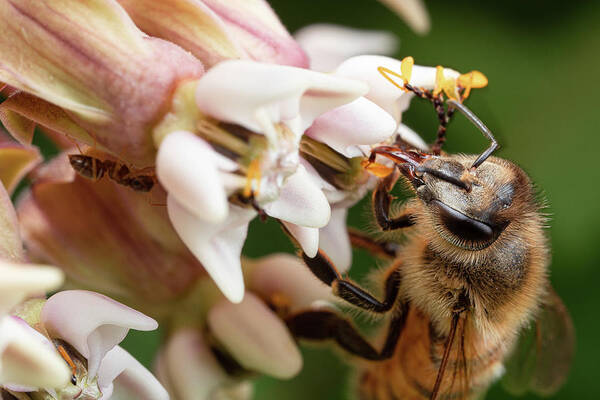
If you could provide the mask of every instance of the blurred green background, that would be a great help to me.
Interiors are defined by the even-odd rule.
[[[599,179],[600,111],[597,101],[600,85],[598,74],[600,63],[600,2],[505,1],[497,2],[447,1],[426,1],[432,21],[432,30],[427,36],[419,37],[391,12],[376,1],[361,0],[294,1],[286,0],[269,0],[290,32],[315,22],[330,22],[359,28],[385,30],[396,34],[401,42],[396,58],[412,55],[418,64],[448,66],[463,72],[478,69],[486,74],[490,82],[487,88],[474,91],[467,104],[494,132],[502,146],[498,155],[516,162],[528,172],[548,202],[552,219],[549,231],[552,243],[551,281],[572,314],[577,333],[577,353],[568,383],[553,397],[559,399],[600,399],[598,364],[600,357],[598,308],[600,304],[600,234]],[[298,378],[285,382],[264,378],[257,383],[255,399],[347,399],[348,366],[328,348],[305,348],[305,368]],[[471,124],[458,114],[450,126],[446,151],[480,153],[487,143]],[[282,247],[292,250],[275,225],[254,223],[245,250],[246,254],[258,256]],[[413,104],[402,120],[430,141],[434,139],[437,122],[430,104],[413,99]],[[364,254],[356,253],[351,275],[359,280],[375,263]],[[358,227],[365,227],[365,202],[353,208],[349,224]],[[486,399],[505,399],[510,396],[495,384]],[[262,240],[268,234],[281,240]]]

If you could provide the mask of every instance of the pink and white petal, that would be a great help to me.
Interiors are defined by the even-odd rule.
[[[0,318],[0,385],[7,385],[14,389],[26,389],[42,387],[59,388],[67,384],[72,374],[66,364],[46,338],[41,335],[19,317],[8,317]]]
[[[10,195],[14,190],[20,181],[28,173],[37,165],[42,162],[42,157],[38,149],[32,146],[22,146],[12,142],[2,142],[0,145],[0,180]]]
[[[197,103],[201,111],[220,120],[241,125],[256,132],[263,133],[274,143],[277,135],[273,124],[281,122],[290,122],[298,136],[311,125],[316,117],[328,110],[350,102],[366,92],[368,88],[362,82],[333,76],[298,68],[239,60],[231,60],[220,63],[207,72],[198,83],[196,94]]]
[[[310,228],[301,226],[284,221],[281,221],[290,234],[295,238],[305,254],[312,258],[316,255],[319,247],[319,228]]]
[[[327,199],[320,188],[316,185],[303,166],[299,165],[295,173],[288,178],[281,189],[279,198],[269,203],[262,205],[264,210],[269,216],[301,226],[313,228],[319,228],[325,226],[328,222],[331,214],[331,210]]]
[[[16,264],[9,262],[0,260],[0,315],[2,315],[24,300],[30,297],[43,295],[47,292],[58,288],[64,282],[64,274],[58,269],[53,267],[47,266],[27,264]]]
[[[52,337],[61,338],[77,349],[88,361],[88,376],[95,376],[105,355],[115,346],[123,340],[130,329],[145,331],[154,330],[159,326],[155,320],[125,305],[115,301],[106,296],[94,292],[81,290],[70,290],[60,292],[50,297],[42,308],[41,321]],[[73,318],[74,314],[78,318]]]
[[[0,183],[0,260],[6,260],[16,262],[22,261],[24,257],[23,251],[23,247],[19,231],[18,219],[10,197],[3,185]]]
[[[310,128],[306,131],[307,135],[326,144],[348,158],[363,156],[356,145],[372,145],[385,141],[394,134],[397,124],[393,117],[376,104],[364,97],[360,97],[352,102],[329,111],[318,117]]]
[[[139,28],[151,36],[161,38],[176,44],[189,51],[202,62],[208,68],[221,61],[233,58],[246,58],[246,53],[229,30],[223,20],[205,4],[199,0],[118,0]]]
[[[172,400],[177,400],[178,398],[175,394],[174,386],[169,374],[168,367],[166,362],[165,349],[163,346],[156,354],[153,364],[153,372],[156,377],[162,385],[167,391],[169,395]]]
[[[167,208],[170,219],[176,231],[181,239],[200,262],[222,292],[231,302],[238,303],[244,298],[244,284],[240,261],[241,250],[246,238],[249,221],[256,216],[256,211],[229,205],[228,217],[222,223],[210,223],[190,213],[184,206],[180,205],[170,193],[167,199]]]
[[[31,144],[35,127],[39,125],[43,127],[48,131],[59,133],[71,139],[62,139],[67,141],[71,140],[70,147],[72,147],[72,139],[76,139],[91,146],[94,142],[92,136],[72,119],[63,109],[40,98],[26,92],[20,91],[14,93],[8,98],[0,104],[0,120],[16,141],[24,145]]]
[[[243,382],[225,386],[218,388],[210,400],[249,400],[252,398],[254,391],[252,382],[248,381]]]
[[[386,55],[394,53],[398,45],[398,41],[395,36],[387,32],[356,29],[332,24],[314,24],[302,28],[294,34],[296,40],[308,55],[310,60],[310,68],[313,70],[327,72],[334,70],[340,63],[351,57],[366,54],[377,54]]]
[[[197,217],[213,223],[221,222],[227,217],[228,209],[228,203],[224,186],[219,173],[219,167],[223,162],[223,157],[217,154],[209,144],[199,137],[190,132],[184,131],[176,131],[166,136],[160,145],[156,160],[157,177],[165,189],[182,205]],[[234,164],[229,168],[235,168]]]
[[[431,25],[430,18],[423,0],[379,0],[398,14],[407,24],[412,29],[417,33],[423,35],[428,33]]]
[[[135,398],[151,400],[169,400],[169,395],[165,389],[154,376],[151,372],[147,370],[144,366],[126,351],[119,346],[115,346],[106,354],[98,371],[98,384],[103,394],[103,398],[122,399],[130,399]],[[108,391],[113,391],[112,396],[109,396]]]
[[[188,399],[209,400],[216,389],[229,380],[229,378],[218,362],[199,329],[184,328],[175,332],[168,340],[166,347],[161,351],[163,373],[169,381],[173,391],[173,398],[184,400]]]
[[[365,97],[374,102],[394,117],[395,121],[400,121],[402,112],[406,110],[413,95],[402,90],[392,84],[378,71],[378,67],[384,67],[396,72],[400,73],[401,61],[388,57],[382,56],[364,55],[351,58],[342,63],[335,71],[335,75],[355,79],[361,80],[368,84],[370,89]],[[410,81],[411,85],[428,89],[433,89],[436,81],[436,68],[414,65]],[[444,72],[445,78],[458,77],[458,72],[445,68]],[[401,79],[397,78],[399,84],[402,84]]]
[[[413,146],[417,149],[423,151],[428,151],[429,147],[425,141],[421,138],[419,134],[405,124],[399,124],[397,131],[398,136],[404,141]]]
[[[319,236],[319,248],[324,251],[335,265],[339,272],[344,273],[350,268],[352,261],[352,249],[346,223],[347,213],[347,208],[343,207],[333,207],[330,221],[328,225],[320,229]]]
[[[309,270],[300,258],[289,254],[279,253],[260,258],[256,260],[247,260],[248,266],[248,286],[250,290],[264,298],[270,298],[283,294],[289,301],[292,309],[300,309],[309,307],[314,301],[321,300],[334,302],[335,298],[331,292],[331,288],[319,281]]]
[[[246,52],[254,60],[263,62],[290,65],[302,68],[308,67],[308,59],[300,47],[289,34],[269,5],[266,0],[201,0],[222,19],[233,38]]]
[[[251,293],[247,293],[242,303],[234,304],[224,300],[216,304],[208,313],[207,321],[211,331],[230,354],[245,368],[267,374],[282,379],[287,379],[296,375],[302,367],[302,358],[293,338],[280,318],[275,314],[257,297]]]
[[[306,160],[300,157],[299,161],[301,165],[305,168],[309,176],[315,185],[324,191],[334,191],[336,190],[335,186],[324,180],[312,165]]]

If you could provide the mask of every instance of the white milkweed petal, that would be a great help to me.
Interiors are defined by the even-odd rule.
[[[282,379],[291,378],[299,372],[302,366],[302,358],[294,340],[281,319],[275,314],[255,295],[248,293],[240,304],[233,304],[227,301],[223,301],[217,304],[208,312],[208,324],[212,332],[234,358],[245,368],[258,371]]]
[[[146,331],[157,329],[158,325],[155,320],[127,306],[98,293],[82,290],[69,290],[60,292],[50,297],[43,306],[41,314],[41,321],[50,334],[54,337],[63,339],[72,346],[88,360],[88,376],[95,376],[105,355],[115,346],[123,340],[130,329]]]
[[[273,201],[263,205],[263,209],[269,216],[283,220],[298,225],[307,227],[318,228],[325,226],[329,221],[331,210],[327,199],[320,188],[318,187],[302,165],[299,165],[297,171],[287,179],[281,189],[279,198]]]
[[[178,202],[198,217],[211,222],[221,222],[227,217],[228,205],[224,184],[219,173],[219,167],[230,162],[228,170],[236,167],[234,163],[225,159],[214,151],[210,145],[196,135],[186,131],[176,131],[166,136],[161,143],[157,157],[157,176],[160,182],[170,194],[176,197]]]
[[[241,268],[240,258],[241,252],[246,236],[249,221],[256,216],[256,211],[229,205],[228,217],[221,223],[211,223],[192,214],[184,207],[177,202],[173,195],[169,194],[167,200],[167,208],[170,220],[181,239],[200,262],[222,292],[231,302],[238,303],[244,298],[244,283]]]

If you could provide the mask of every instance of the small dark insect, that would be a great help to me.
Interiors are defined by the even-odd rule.
[[[137,174],[133,172],[124,164],[111,160],[103,160],[91,156],[79,154],[69,155],[69,161],[73,169],[82,176],[94,180],[100,180],[105,174],[112,180],[121,185],[126,186],[136,191],[143,192],[149,192],[154,186],[156,179],[154,175],[144,174]]]

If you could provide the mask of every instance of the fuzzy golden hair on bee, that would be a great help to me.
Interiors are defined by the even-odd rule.
[[[363,235],[357,234],[352,241],[382,259],[388,258],[388,266],[371,274],[372,282],[379,283],[379,290],[371,291],[342,275],[322,250],[312,257],[302,253],[303,260],[316,277],[332,288],[333,294],[356,309],[385,318],[373,344],[342,315],[318,310],[309,310],[286,317],[288,328],[298,338],[317,341],[332,340],[354,357],[357,369],[355,391],[361,400],[414,399],[478,399],[509,364],[506,387],[515,391],[531,390],[537,393],[547,394],[556,390],[567,376],[574,343],[572,323],[565,308],[550,286],[547,273],[550,260],[549,244],[544,231],[547,219],[530,178],[514,163],[491,155],[498,145],[488,128],[464,106],[455,102],[452,106],[464,113],[492,142],[481,155],[445,154],[419,151],[400,144],[374,147],[362,166],[379,178],[372,197],[372,210],[378,234],[371,241]],[[398,208],[391,193],[398,180],[414,195]],[[520,370],[532,366],[518,359],[541,353],[544,363],[537,363],[533,371]],[[384,157],[395,163],[392,169],[378,162],[378,157]]]

